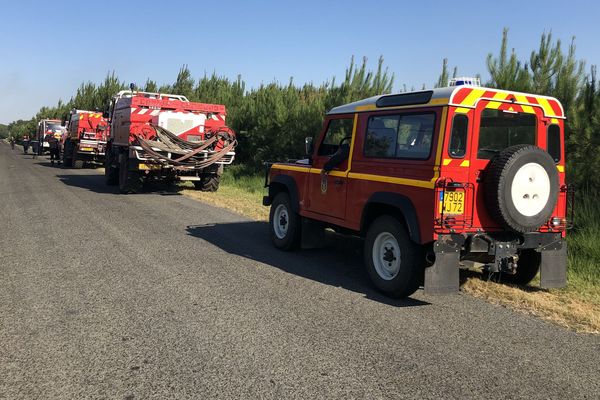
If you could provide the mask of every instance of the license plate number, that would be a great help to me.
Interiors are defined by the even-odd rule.
[[[443,204],[443,210],[444,214],[451,214],[455,215],[464,213],[464,198],[465,192],[461,191],[445,191],[444,195]]]

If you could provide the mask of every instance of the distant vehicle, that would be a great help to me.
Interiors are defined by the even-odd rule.
[[[37,151],[39,155],[43,154],[45,152],[49,152],[49,144],[45,139],[48,134],[55,135],[55,134],[64,135],[67,129],[62,125],[62,120],[50,119],[42,119],[38,124],[36,132],[35,137],[31,138],[33,146],[33,141],[37,147]]]
[[[109,127],[108,120],[99,112],[80,110],[75,109],[71,111],[67,125],[67,134],[63,136],[62,151],[63,162],[66,167],[82,168],[85,162],[94,161],[104,163],[104,159],[107,140],[109,133]]]
[[[567,254],[565,236],[568,223],[567,205],[573,193],[565,182],[564,110],[558,100],[548,97],[467,85],[458,85],[433,90],[378,96],[333,108],[325,117],[323,129],[312,146],[312,138],[307,138],[307,159],[271,165],[268,171],[268,193],[263,203],[270,206],[271,237],[275,246],[284,250],[299,247],[303,234],[314,235],[327,227],[364,238],[364,262],[375,287],[391,297],[408,297],[423,283],[427,293],[457,292],[459,285],[459,267],[481,266],[490,277],[525,285],[541,270],[540,285],[546,288],[566,286]]]
[[[225,105],[207,104],[191,102],[184,96],[126,90],[120,92],[113,98],[107,116],[110,120],[110,134],[107,145],[105,171],[107,184],[111,185],[118,184],[122,193],[138,192],[146,180],[158,180],[170,182],[177,180],[191,181],[199,191],[217,191],[224,166],[230,164],[234,161],[236,141],[235,133],[225,124],[226,110]]]

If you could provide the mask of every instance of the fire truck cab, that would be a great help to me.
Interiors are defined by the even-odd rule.
[[[294,162],[271,164],[267,176],[268,193],[263,203],[270,206],[271,238],[276,247],[287,250],[300,246],[303,234],[327,227],[364,238],[364,264],[376,288],[392,297],[410,296],[423,284],[427,293],[456,292],[459,286],[459,267],[480,265],[489,276],[513,283],[526,284],[541,270],[541,287],[561,287],[566,285],[566,253],[567,203],[571,193],[565,181],[564,126],[565,116],[561,104],[555,98],[468,85],[459,85],[424,91],[377,96],[334,108],[326,115],[322,132],[314,138],[307,138],[307,158]]]
[[[49,134],[54,136],[58,136],[62,137],[65,135],[66,129],[62,124],[62,120],[50,119],[42,119],[38,124],[35,136],[32,140],[32,145],[35,151],[36,147],[39,155],[41,155],[45,152],[49,151],[49,144],[46,140],[46,136]]]

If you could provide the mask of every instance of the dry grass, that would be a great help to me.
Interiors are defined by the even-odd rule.
[[[531,314],[578,332],[582,332],[600,334],[600,305],[596,297],[582,296],[577,292],[569,289],[561,290],[543,290],[530,287],[518,287],[486,281],[471,276],[462,287],[463,291],[476,297],[484,299],[491,303],[506,306],[521,312]]]
[[[262,193],[250,193],[242,189],[235,187],[226,185],[222,185],[217,192],[202,192],[191,189],[184,189],[181,193],[187,196],[207,203],[219,207],[225,208],[257,221],[264,221],[268,220],[269,208],[262,206]]]

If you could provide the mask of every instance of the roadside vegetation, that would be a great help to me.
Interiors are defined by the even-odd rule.
[[[533,50],[526,59],[519,59],[515,50],[509,47],[508,30],[504,30],[498,53],[487,55],[487,67],[490,78],[484,86],[547,95],[557,97],[563,105],[567,116],[566,127],[567,180],[580,188],[576,207],[576,227],[569,236],[569,287],[564,290],[538,291],[526,288],[517,288],[485,282],[473,277],[463,286],[465,291],[484,298],[531,312],[577,329],[600,332],[599,312],[600,298],[599,283],[600,251],[600,207],[597,198],[600,188],[600,95],[595,66],[586,66],[584,60],[578,58],[574,39],[565,45],[548,33],[541,36],[539,47]],[[160,85],[149,78],[139,88],[146,91],[181,94],[193,101],[226,104],[228,111],[227,122],[238,134],[237,165],[226,169],[219,193],[201,193],[185,190],[187,194],[216,205],[232,209],[257,220],[265,220],[268,210],[261,206],[264,162],[302,157],[304,137],[313,136],[319,132],[325,112],[334,106],[379,94],[390,93],[394,87],[395,77],[380,58],[374,70],[370,70],[366,58],[359,64],[352,59],[341,80],[334,78],[320,84],[309,83],[298,85],[291,78],[288,83],[272,82],[249,89],[241,76],[231,79],[214,74],[195,79],[187,66],[181,67],[174,82]],[[127,86],[112,71],[101,84],[84,82],[69,101],[60,100],[54,107],[43,107],[31,120],[19,120],[0,128],[0,134],[21,137],[34,131],[39,120],[45,118],[66,118],[71,108],[104,110],[113,94]],[[434,86],[445,86],[449,78],[459,74],[459,68],[450,69],[448,60],[444,58],[441,73]],[[432,86],[420,83],[412,87],[401,86],[399,90],[422,89]],[[469,70],[460,70],[460,74],[471,74]]]

